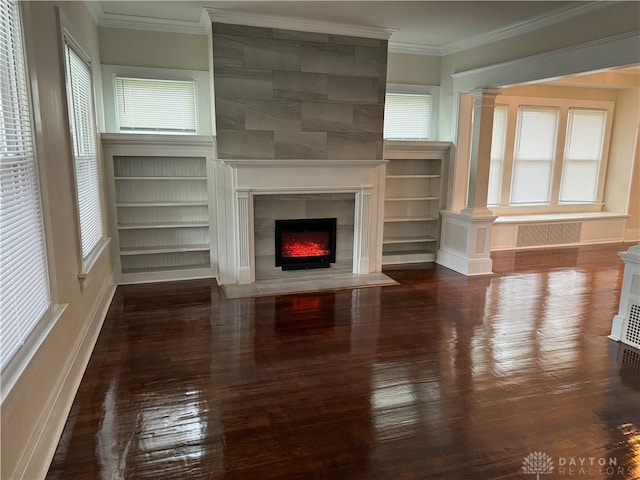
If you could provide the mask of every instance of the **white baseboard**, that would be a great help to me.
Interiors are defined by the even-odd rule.
[[[59,387],[50,394],[40,416],[37,421],[35,429],[22,458],[18,463],[19,467],[14,478],[27,479],[36,479],[45,478],[56,449],[80,383],[83,376],[115,292],[116,287],[113,276],[109,276],[103,285],[97,301],[92,309],[83,332],[79,335],[78,339],[57,383]]]
[[[623,236],[623,241],[626,242],[633,242],[640,241],[640,228],[636,229],[625,229]]]
[[[492,262],[491,258],[483,259],[470,259],[462,255],[443,249],[439,249],[437,253],[436,263],[450,269],[467,276],[486,275],[492,273]]]

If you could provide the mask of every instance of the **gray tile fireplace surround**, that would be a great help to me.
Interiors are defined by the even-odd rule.
[[[374,39],[225,24],[213,22],[213,53],[215,92],[215,108],[219,157],[226,159],[382,159],[382,135],[387,62],[387,40]]]
[[[255,253],[255,273],[256,281],[280,279],[284,280],[301,276],[309,278],[322,274],[319,269],[311,270],[306,273],[291,271],[284,271],[279,267],[275,267],[275,219],[337,218],[336,247],[336,264],[331,267],[332,273],[352,273],[354,226],[355,195],[351,193],[332,193],[330,194],[290,194],[258,195],[254,196],[254,231]]]

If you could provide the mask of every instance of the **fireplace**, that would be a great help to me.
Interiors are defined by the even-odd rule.
[[[330,267],[343,273],[366,274],[381,271],[381,265],[385,160],[340,159],[311,162],[306,159],[225,159],[221,165],[220,182],[221,209],[218,232],[219,251],[227,253],[220,255],[218,268],[221,284],[249,284],[257,281],[291,277],[291,273],[275,266],[275,220],[336,217],[338,233],[336,240],[336,263]],[[323,276],[323,269],[299,270],[299,276]],[[300,196],[311,201],[302,202]]]
[[[312,219],[275,220],[275,267],[281,266],[283,270],[292,270],[318,268],[327,268],[336,261],[336,218],[316,218]]]

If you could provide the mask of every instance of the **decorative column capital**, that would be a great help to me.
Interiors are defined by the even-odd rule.
[[[474,100],[474,106],[495,106],[495,98],[501,93],[501,89],[493,88],[480,88],[478,89],[474,89],[468,93],[473,96]]]

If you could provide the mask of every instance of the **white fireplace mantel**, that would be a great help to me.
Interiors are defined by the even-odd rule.
[[[219,159],[216,163],[217,180],[216,184],[218,203],[217,208],[219,257],[220,261],[218,278],[221,284],[234,284],[253,283],[255,279],[255,253],[253,199],[255,195],[269,195],[341,193],[353,193],[355,197],[353,258],[353,274],[364,274],[381,271],[384,186],[386,160],[368,160],[364,159],[344,160],[272,159]]]
[[[298,167],[306,167],[313,168],[330,166],[340,168],[357,166],[364,167],[374,167],[379,165],[388,163],[388,160],[349,159],[345,160],[320,160],[298,159],[220,159],[221,162],[236,168],[243,167],[261,167],[265,166]]]

